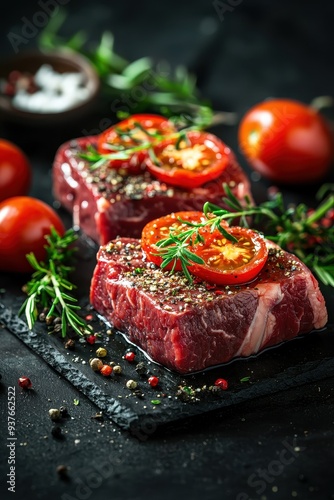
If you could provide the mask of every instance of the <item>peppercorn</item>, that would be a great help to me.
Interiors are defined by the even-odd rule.
[[[135,370],[136,370],[138,374],[142,375],[146,375],[147,371],[147,369],[144,363],[142,362],[140,362],[136,365]]]
[[[103,365],[101,369],[100,368],[100,373],[104,376],[110,376],[113,371],[113,367],[112,367],[109,365]]]
[[[133,351],[130,351],[126,352],[126,353],[124,357],[125,360],[129,362],[133,362],[136,356],[136,355]]]
[[[52,316],[46,316],[45,321],[47,325],[51,325],[53,323],[54,317]]]
[[[96,350],[96,354],[99,358],[103,358],[106,357],[107,353],[107,350],[105,348],[101,347]]]
[[[94,359],[90,359],[89,363],[92,370],[97,372],[100,371],[103,366],[103,363],[101,359],[97,358],[92,358]]]
[[[51,420],[56,421],[60,420],[61,416],[61,413],[59,409],[50,409],[49,411],[49,415],[51,419]]]
[[[219,387],[223,390],[226,390],[228,388],[228,384],[227,380],[223,379],[224,378],[220,378],[215,381],[214,385]]]
[[[136,381],[131,379],[126,382],[126,387],[131,390],[132,390],[136,389],[138,385]]]
[[[65,346],[64,344],[65,349],[73,350],[75,347],[75,341],[74,339],[70,339],[66,341]]]
[[[65,479],[69,478],[68,477],[68,467],[64,465],[60,465],[56,467],[57,474],[58,474],[60,478]]]
[[[145,395],[140,389],[134,389],[133,392],[133,394],[137,397],[141,399],[143,399]]]
[[[86,337],[87,344],[88,343],[92,345],[95,344],[96,340],[96,339],[95,335],[92,334]]]
[[[116,374],[120,374],[122,373],[122,369],[120,365],[117,365],[113,366],[113,373]]]
[[[42,312],[39,315],[39,321],[44,322],[46,321],[46,317],[48,313],[48,309],[46,308],[44,308]]]
[[[148,379],[149,386],[150,384],[152,387],[156,387],[157,386],[159,382],[159,378],[156,376],[150,376]]]
[[[32,384],[31,380],[27,377],[25,376],[23,376],[18,379],[18,384],[21,388],[26,389],[30,389],[32,386]]]
[[[68,417],[69,415],[68,410],[65,406],[61,406],[59,409],[60,413],[61,413],[61,417]]]

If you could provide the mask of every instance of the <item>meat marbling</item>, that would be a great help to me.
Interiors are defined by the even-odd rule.
[[[73,214],[74,225],[79,227],[98,244],[104,244],[119,236],[140,238],[142,228],[151,220],[176,211],[195,210],[202,210],[203,204],[207,201],[223,207],[222,199],[225,195],[223,183],[228,183],[233,193],[239,200],[243,200],[246,195],[252,200],[250,185],[246,175],[238,164],[234,155],[227,146],[226,151],[229,157],[229,163],[220,177],[192,190],[187,190],[166,185],[153,178],[147,170],[139,175],[126,175],[120,171],[109,168],[105,165],[95,170],[91,170],[88,163],[80,157],[80,153],[86,151],[88,145],[96,146],[97,136],[89,136],[67,142],[60,147],[56,154],[53,166],[53,194],[63,207]]]
[[[266,265],[256,279],[251,284],[240,286],[214,286],[200,281],[189,285],[182,273],[169,274],[146,261],[141,249],[139,239],[119,238],[100,248],[97,257],[97,263],[91,283],[90,298],[93,308],[118,330],[126,334],[129,340],[144,350],[151,359],[179,373],[190,373],[229,361],[234,358],[250,356],[264,349],[325,326],[327,321],[327,312],[324,299],[316,280],[308,268],[293,255],[283,251],[268,241],[269,255]]]

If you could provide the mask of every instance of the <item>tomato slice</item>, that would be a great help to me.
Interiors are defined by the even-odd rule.
[[[200,243],[193,247],[192,252],[199,256],[204,260],[205,264],[195,264],[188,268],[190,273],[197,277],[209,282],[219,285],[236,285],[248,283],[254,280],[266,263],[268,252],[267,246],[265,240],[260,234],[253,230],[235,226],[228,227],[228,232],[238,240],[236,243],[227,239],[217,230],[211,233],[207,233],[205,239],[205,243]]]
[[[120,147],[131,148],[147,143],[153,143],[157,135],[162,136],[172,133],[176,131],[174,124],[164,117],[159,115],[141,114],[136,114],[120,122],[103,132],[98,138],[97,150],[101,154],[108,154],[118,152]],[[130,173],[138,173],[145,168],[145,160],[148,156],[147,149],[133,153],[129,159],[123,160],[111,160],[110,165],[112,168],[119,169],[123,168],[130,171]]]
[[[171,230],[175,234],[185,231],[190,228],[188,225],[180,221],[179,218],[183,220],[195,223],[205,222],[207,220],[203,212],[195,211],[182,211],[167,215],[151,221],[143,228],[141,238],[141,245],[148,261],[160,266],[163,260],[158,254],[161,250],[161,247],[157,246],[157,241],[168,238]],[[179,272],[182,268],[178,259],[175,263],[174,270]],[[174,263],[172,263],[164,268],[167,270],[172,270]]]
[[[265,240],[258,232],[248,229],[223,223],[228,232],[238,241],[233,242],[224,237],[218,230],[211,231],[211,227],[207,225],[199,230],[205,242],[195,243],[189,246],[189,250],[201,258],[205,262],[202,264],[193,264],[188,267],[190,273],[203,280],[219,285],[237,285],[251,282],[255,279],[265,264],[268,256],[268,250]],[[161,267],[163,259],[159,254],[162,248],[157,245],[158,241],[168,238],[171,233],[177,235],[191,228],[187,223],[181,221],[186,221],[196,224],[208,221],[203,212],[193,211],[183,211],[167,215],[149,222],[142,231],[141,244],[147,260]],[[181,261],[175,260],[163,269],[169,270],[182,271]]]
[[[173,137],[161,142],[153,147],[154,154],[156,158],[156,163],[150,157],[147,162],[147,169],[160,181],[172,185],[187,189],[192,189],[200,186],[218,177],[225,169],[229,162],[229,157],[230,149],[217,137],[209,133],[197,131],[190,131],[185,135],[185,140]]]

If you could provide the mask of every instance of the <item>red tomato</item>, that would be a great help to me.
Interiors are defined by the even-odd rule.
[[[14,196],[25,195],[28,193],[30,187],[32,174],[31,171],[31,166],[25,155],[21,150],[21,149],[14,144],[4,139],[0,139],[0,202],[6,199]]]
[[[248,283],[254,280],[264,266],[268,256],[268,250],[264,238],[258,233],[250,229],[234,226],[228,227],[228,232],[239,240],[235,243],[228,240],[216,229],[213,233],[206,233],[205,242],[197,244],[192,250],[196,255],[201,257],[205,262],[205,264],[195,264],[189,267],[189,271],[194,275],[206,281],[220,285],[236,285]]]
[[[230,151],[228,147],[214,135],[205,132],[191,131],[186,134],[186,140],[180,140],[177,138],[169,138],[153,147],[154,153],[159,164],[154,163],[150,157],[147,161],[147,169],[162,182],[180,187],[186,189],[192,189],[200,186],[218,177],[225,169],[229,162],[229,155]]]
[[[334,152],[333,137],[327,123],[318,112],[309,106],[295,101],[284,99],[271,99],[256,105],[246,113],[241,121],[238,134],[240,148],[252,168],[268,179],[281,183],[309,183],[321,180],[327,173],[332,163]]]
[[[144,114],[136,114],[118,123],[105,131],[99,136],[98,141],[97,149],[99,153],[104,154],[115,153],[119,151],[119,147],[130,148],[146,143],[150,143],[154,142],[156,134],[162,136],[176,131],[175,126],[163,116]],[[144,161],[147,157],[147,150],[142,150],[133,154],[130,159],[122,160],[111,160],[110,167],[117,169],[124,168],[135,174],[145,167]]]
[[[190,273],[206,281],[220,285],[247,283],[253,281],[266,263],[268,251],[264,238],[258,233],[252,230],[235,226],[229,226],[224,222],[226,230],[237,239],[237,244],[228,240],[217,230],[212,231],[208,225],[198,230],[205,241],[197,244],[194,240],[193,245],[189,246],[189,250],[204,260],[205,264],[194,264],[188,267]],[[148,261],[160,266],[164,258],[157,254],[163,249],[156,245],[158,241],[167,238],[172,231],[176,235],[187,230],[191,227],[178,219],[196,224],[208,222],[203,212],[191,211],[185,211],[171,214],[154,220],[148,223],[142,231],[141,244]],[[174,262],[165,267],[166,270],[182,271],[181,263],[177,260],[174,267]]]
[[[22,196],[23,197],[12,197],[0,203],[0,270],[14,272],[31,272],[32,268],[26,258],[26,254],[33,252],[39,262],[45,260],[46,254],[44,247],[46,244],[45,236],[50,233],[50,229],[52,225],[61,236],[65,231],[64,225],[57,214],[50,206],[39,200],[34,198]]]
[[[171,231],[177,234],[190,228],[187,224],[181,222],[178,218],[195,223],[205,222],[207,220],[203,212],[193,211],[184,211],[182,212],[176,212],[151,221],[143,228],[141,238],[141,246],[148,260],[160,266],[163,260],[158,254],[162,249],[156,245],[157,242],[168,237]],[[178,260],[175,264],[174,270],[178,271],[182,269],[180,262]],[[164,269],[170,270],[174,267],[172,263]]]

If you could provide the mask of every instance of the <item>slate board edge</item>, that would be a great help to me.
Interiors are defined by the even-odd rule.
[[[303,373],[298,373],[294,366],[284,372],[233,393],[226,392],[223,396],[206,404],[205,410],[197,403],[181,402],[177,416],[166,412],[136,413],[113,397],[104,393],[101,389],[67,361],[65,357],[47,342],[48,337],[39,336],[35,333],[30,331],[25,323],[7,307],[0,302],[0,319],[9,331],[54,369],[93,403],[109,418],[122,429],[141,439],[145,439],[160,426],[184,419],[224,408],[245,402],[249,400],[269,395],[334,376],[334,358],[326,358],[319,361],[313,361],[305,364]]]

